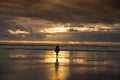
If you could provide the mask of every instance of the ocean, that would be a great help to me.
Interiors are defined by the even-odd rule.
[[[120,46],[104,45],[62,45],[64,44],[59,45],[59,46],[61,50],[59,53],[59,55],[57,59],[54,51],[55,47],[55,45],[46,45],[20,44],[1,44],[0,47],[0,80],[120,80]]]

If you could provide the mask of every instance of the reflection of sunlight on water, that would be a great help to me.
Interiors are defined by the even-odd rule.
[[[106,54],[101,54],[86,52],[78,52],[74,51],[76,52],[66,51],[60,51],[58,58],[58,63],[61,65],[77,64],[84,65],[109,65],[113,64],[111,61],[106,59],[106,57],[107,59]],[[24,59],[24,62],[22,63],[35,63],[33,64],[38,63],[55,63],[56,61],[56,53],[53,51],[39,51],[37,52],[36,50],[36,53],[30,53],[30,51],[27,53],[23,51],[19,52],[21,53],[13,53],[9,54],[9,57],[15,59],[13,58],[17,59],[21,59],[21,61],[23,61],[22,59]],[[26,61],[29,60],[31,61]]]
[[[71,61],[75,64],[85,64],[86,63],[84,59],[74,59]]]
[[[63,66],[60,64],[69,64],[69,51],[60,51],[59,56],[60,57],[56,58],[56,53],[53,51],[46,51],[45,56],[44,54],[44,59],[41,61],[44,63],[54,63],[54,65],[52,65],[51,69],[50,67],[46,69],[49,69],[47,70],[49,75],[48,74],[49,80],[66,80],[68,78],[69,74],[69,67],[67,66]]]
[[[97,52],[88,52],[72,51],[60,51],[58,58],[58,63],[61,65],[77,64],[82,65],[96,65],[94,66],[101,65],[115,65],[118,63],[113,61],[115,60],[112,59],[112,56],[110,56],[106,53],[101,53],[101,54]],[[53,51],[48,50],[50,51],[45,50],[47,51],[27,50],[14,50],[16,51],[12,51],[10,52],[8,57],[10,57],[10,59],[19,59],[19,62],[25,63],[23,64],[29,63],[31,64],[32,63],[36,64],[41,63],[55,63],[56,61],[56,53]]]
[[[47,67],[48,74],[46,74],[46,77],[49,77],[49,80],[67,80],[67,79],[69,75],[69,67],[67,66],[54,65],[50,67],[50,65],[48,69]]]
[[[69,51],[60,51],[58,59],[58,62],[62,64],[62,63],[65,64],[63,63],[68,64],[69,64]],[[48,55],[52,52],[48,51],[44,57],[43,63],[44,62],[51,63],[55,63],[56,61],[56,53],[54,51],[52,55]]]
[[[58,61],[59,63],[63,63],[68,64],[70,63],[69,57],[70,57],[69,51],[61,51],[59,54],[59,55],[58,59],[59,57]]]
[[[101,52],[90,52],[72,51],[60,51],[59,56],[60,57],[56,58],[56,54],[54,51],[30,50],[9,50],[8,53],[2,52],[0,57],[2,58],[6,57],[4,58],[6,59],[0,60],[4,62],[5,60],[5,64],[6,64],[8,60],[8,64],[9,63],[7,67],[9,69],[10,67],[11,71],[16,71],[16,73],[14,74],[12,73],[13,76],[12,77],[10,73],[10,78],[13,78],[17,73],[17,79],[24,80],[20,78],[22,78],[25,77],[29,79],[33,77],[38,78],[41,80],[42,77],[46,79],[42,79],[43,80],[69,80],[73,79],[70,77],[79,76],[77,77],[83,76],[85,80],[89,78],[86,78],[87,74],[93,72],[91,73],[98,74],[99,72],[103,72],[104,73],[106,71],[115,70],[116,72],[120,70],[117,69],[120,67],[119,62],[119,56],[118,58],[119,52],[118,55],[111,54],[106,52],[105,53]],[[29,76],[29,74],[33,74],[34,75]],[[75,75],[78,73],[79,73],[79,75]],[[41,63],[45,63],[46,64],[41,64]],[[36,77],[36,73],[38,76]],[[48,64],[51,63],[53,64]],[[20,70],[22,71],[17,71]],[[28,76],[25,75],[27,75],[28,73]],[[9,58],[10,56],[10,60]],[[13,61],[12,59],[13,57]],[[93,76],[94,78],[94,75]]]
[[[26,58],[26,55],[22,54],[12,54],[11,53],[10,58]]]

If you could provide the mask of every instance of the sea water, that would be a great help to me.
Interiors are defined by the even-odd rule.
[[[82,45],[78,44],[80,45],[76,44],[78,45],[74,44],[69,45],[71,44],[62,44],[60,45],[59,45],[61,49],[61,50],[76,51],[120,51],[120,46],[118,45],[93,45],[87,44],[89,45],[85,44],[80,44]],[[0,49],[32,49],[47,50],[54,50],[55,46],[55,45],[50,44],[42,45],[38,44],[40,45],[37,45],[33,44],[35,45],[31,44],[1,44],[0,47]]]

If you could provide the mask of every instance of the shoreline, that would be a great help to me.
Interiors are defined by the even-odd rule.
[[[60,51],[76,51],[89,52],[120,52],[120,50],[104,50],[106,49],[102,50],[86,50],[88,49],[84,50],[74,50],[66,49],[64,50],[64,49]],[[54,51],[54,49],[41,49],[37,48],[39,49],[33,48],[35,49],[31,48],[0,48],[0,50],[37,50],[46,51],[44,50],[49,51]]]

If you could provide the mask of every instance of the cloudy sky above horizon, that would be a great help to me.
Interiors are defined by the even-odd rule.
[[[119,6],[120,1],[118,0],[0,0],[0,39],[3,40],[31,40],[50,41],[62,41],[66,42],[70,41],[77,42],[82,42],[86,41],[95,42],[120,42],[120,4]]]

